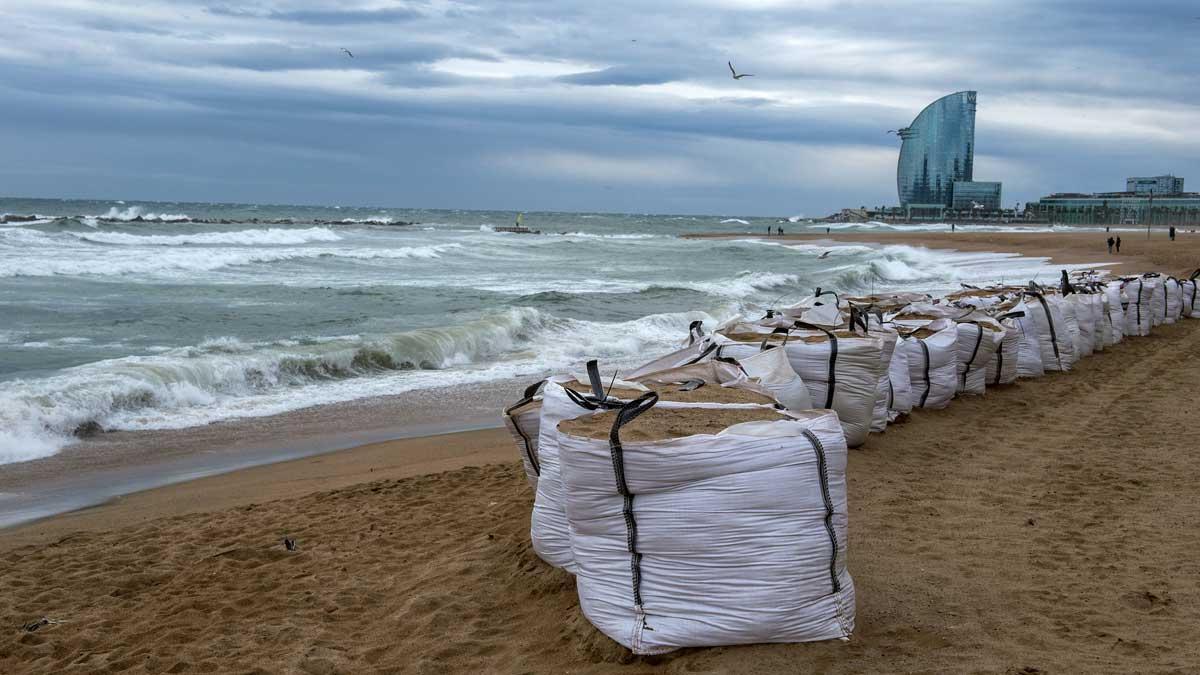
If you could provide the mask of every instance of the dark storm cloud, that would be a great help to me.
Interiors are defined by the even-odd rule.
[[[977,142],[981,179],[1007,180],[1006,200],[1035,198],[1040,191],[1115,189],[1125,173],[1169,171],[1200,177],[1198,112],[1200,11],[1184,2],[1049,1],[897,2],[618,2],[426,2],[263,0],[232,3],[148,1],[130,6],[84,0],[59,8],[37,0],[10,0],[0,31],[0,91],[6,102],[4,134],[9,167],[37,164],[42,157],[72,157],[71,170],[4,171],[5,191],[60,196],[106,191],[147,198],[362,202],[375,204],[767,213],[821,212],[846,205],[894,202],[895,138],[883,132],[908,123],[928,101],[954,90],[980,91]],[[758,77],[732,81],[726,60]]]

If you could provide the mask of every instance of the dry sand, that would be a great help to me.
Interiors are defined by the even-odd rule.
[[[511,440],[502,429],[394,442],[249,470],[129,496],[119,502],[0,533],[0,672],[448,672],[1195,673],[1200,662],[1200,457],[1195,448],[1192,395],[1200,378],[1200,321],[1162,328],[1080,362],[1075,371],[990,390],[986,396],[960,399],[944,411],[922,411],[850,453],[850,568],[858,587],[858,627],[851,642],[684,650],[664,657],[636,659],[591,628],[579,613],[571,576],[541,563],[530,549],[528,530],[532,497]],[[27,634],[19,626],[43,616],[62,621]],[[1188,265],[1166,252],[1163,263],[1182,273]],[[299,551],[287,552],[280,542],[285,535],[298,539]]]

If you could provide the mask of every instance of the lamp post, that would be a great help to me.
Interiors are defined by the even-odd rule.
[[[1153,223],[1153,203],[1154,191],[1152,187],[1149,192],[1147,227],[1147,240],[1149,240],[1151,236],[1151,227]]]

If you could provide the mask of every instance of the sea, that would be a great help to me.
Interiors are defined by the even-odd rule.
[[[0,465],[47,457],[76,442],[81,431],[180,429],[386,395],[575,371],[592,357],[612,368],[628,368],[678,346],[694,319],[708,324],[795,303],[818,287],[854,294],[908,289],[943,293],[966,283],[1054,281],[1059,271],[1036,258],[835,242],[841,231],[949,230],[946,224],[894,225],[863,223],[831,226],[829,240],[803,243],[752,238],[690,239],[681,235],[711,232],[762,234],[769,228],[822,233],[827,226],[799,218],[526,212],[522,223],[539,235],[496,231],[515,222],[516,212],[125,201],[0,199],[0,272]],[[1004,230],[1016,227],[982,224],[959,229]]]

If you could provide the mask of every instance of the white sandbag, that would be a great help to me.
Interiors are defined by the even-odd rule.
[[[522,398],[503,411],[503,421],[516,443],[518,452],[521,457],[527,480],[536,493],[540,467],[538,456],[538,446],[542,399],[540,392],[546,381],[540,381],[524,389]]]
[[[1183,298],[1182,288],[1178,280],[1174,277],[1169,277],[1164,280],[1164,292],[1165,296],[1163,324],[1174,324],[1180,317],[1182,312]]]
[[[577,563],[577,587],[582,613],[603,633],[638,654],[661,654],[678,648],[777,642],[799,642],[848,638],[854,627],[854,585],[847,568],[846,445],[836,413],[811,411],[793,419],[740,423],[712,433],[653,441],[621,441],[620,435],[638,427],[635,419],[613,433],[617,441],[561,433],[561,449]],[[620,415],[623,421],[633,417],[632,406]]]
[[[884,342],[881,351],[881,363],[870,430],[877,433],[885,431],[890,419],[889,410],[893,395],[890,377],[890,367],[893,360],[899,339],[898,333],[890,327],[884,327],[874,324],[871,329],[884,338]]]
[[[1020,374],[1020,350],[1022,339],[1021,330],[1018,320],[1023,314],[1023,310],[999,316],[997,320],[1003,328],[1004,332],[997,349],[987,364],[986,373],[987,386],[994,386],[1010,384],[1016,381]]]
[[[902,343],[899,339],[888,369],[888,406],[889,422],[895,420],[898,416],[909,414],[914,406],[908,361],[906,350],[901,348]]]
[[[1090,295],[1078,293],[1073,293],[1063,298],[1064,302],[1069,308],[1068,327],[1074,326],[1074,340],[1076,360],[1091,355],[1095,349],[1095,322]]]
[[[1108,319],[1112,338],[1112,344],[1118,344],[1124,339],[1126,324],[1124,308],[1127,301],[1122,290],[1122,281],[1113,281],[1105,284],[1104,289],[1107,300]]]
[[[1027,291],[1025,304],[1027,317],[1029,317],[1038,337],[1042,367],[1045,372],[1068,372],[1073,362],[1074,348],[1074,339],[1069,330],[1061,308],[1061,299],[1056,296],[1050,296],[1039,292]]]
[[[1005,332],[1002,326],[994,320],[986,317],[973,317],[966,320],[956,322],[957,328],[956,350],[957,354],[956,368],[958,377],[957,382],[957,392],[961,394],[984,395],[987,383],[987,368],[1003,341]]]
[[[1055,295],[1048,295],[1047,298],[1061,315],[1068,339],[1061,352],[1062,356],[1072,365],[1082,357],[1081,337],[1078,319],[1074,306],[1068,299]]]
[[[1018,347],[1017,370],[1018,378],[1024,379],[1042,377],[1045,373],[1042,357],[1043,343],[1038,325],[1034,318],[1026,301],[1022,300],[1012,308],[1011,313],[1016,324],[1020,342]]]
[[[671,371],[660,371],[653,381],[634,382],[628,381],[604,382],[594,361],[588,363],[588,381],[594,383],[591,395],[580,394],[569,388],[576,378],[560,376],[547,381],[542,390],[542,412],[539,424],[538,453],[539,471],[533,512],[531,518],[531,539],[535,553],[549,564],[574,573],[575,569],[570,540],[571,534],[566,516],[559,450],[557,426],[564,421],[614,408],[655,388],[661,390],[663,383],[687,380],[717,381],[689,389],[690,393],[677,395],[687,401],[663,400],[659,405],[664,408],[774,408],[774,402],[766,391],[748,380],[737,366],[716,362],[696,364]],[[755,402],[740,403],[720,402],[726,399],[726,389],[744,390]],[[594,388],[600,386],[602,395],[596,396]],[[602,392],[607,385],[612,396]]]
[[[1151,321],[1151,326],[1156,327],[1163,324],[1166,314],[1166,295],[1163,280],[1158,274],[1148,274],[1142,276],[1151,289],[1150,303]]]
[[[909,368],[909,375],[913,398],[913,406],[934,409],[947,407],[957,391],[957,347],[958,335],[957,326],[949,320],[939,319],[903,337],[897,350],[904,352]]]
[[[1181,290],[1183,298],[1181,309],[1181,316],[1189,318],[1200,318],[1200,298],[1197,298],[1198,292],[1198,285],[1195,274],[1194,276],[1181,282]]]
[[[722,350],[739,360],[752,354],[759,344],[747,341],[761,337],[768,344],[780,345],[784,348],[791,364],[809,390],[813,407],[837,410],[850,447],[857,447],[866,441],[872,423],[885,341],[881,335],[864,335],[844,330],[806,329],[775,329],[786,332],[772,333],[768,328],[752,324],[738,324],[726,328],[725,337],[730,341],[722,345]]]
[[[758,353],[735,360],[749,377],[757,382],[788,410],[795,411],[811,410],[813,406],[810,392],[800,376],[795,371],[784,349],[769,346]]]
[[[1154,286],[1149,279],[1140,278],[1127,279],[1123,284],[1123,292],[1127,301],[1124,311],[1126,322],[1124,332],[1126,336],[1148,336],[1152,328],[1152,316],[1153,310],[1151,301],[1153,296]]]

